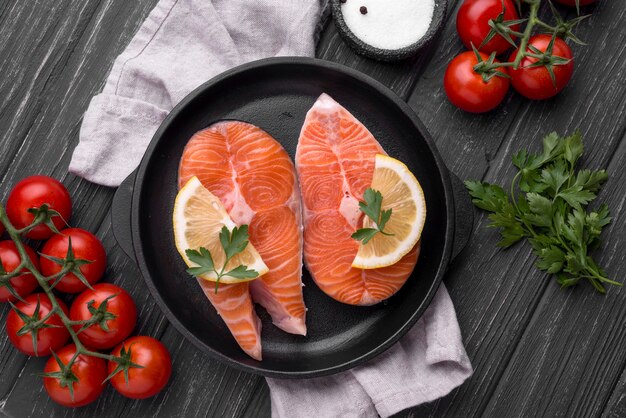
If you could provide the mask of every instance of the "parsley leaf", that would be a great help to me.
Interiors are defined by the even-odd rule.
[[[565,253],[558,246],[552,245],[551,246],[543,248],[536,252],[536,255],[540,258],[536,266],[550,274],[554,274],[560,272],[563,268],[565,260]]]
[[[221,244],[224,249],[227,259],[231,258],[235,255],[244,251],[248,243],[248,225],[241,225],[243,226],[233,228],[232,232],[225,226],[223,226],[219,235]]]
[[[250,278],[254,278],[258,276],[258,273],[254,270],[250,269],[245,265],[240,265],[235,268],[223,274],[232,277],[241,279]]]
[[[351,235],[352,238],[356,240],[361,241],[365,244],[366,244],[379,232],[378,229],[370,228],[361,228]]]
[[[216,276],[215,292],[217,293],[220,280],[223,276],[228,276],[239,279],[244,279],[255,278],[259,276],[257,271],[249,268],[245,265],[240,265],[228,271],[225,271],[226,267],[232,258],[245,250],[249,242],[248,225],[243,225],[235,228],[231,231],[224,225],[219,233],[219,239],[226,258],[223,265],[220,270],[215,268],[213,257],[208,249],[201,247],[198,250],[188,249],[185,252],[190,261],[191,261],[199,266],[187,269],[188,273],[199,278],[207,273],[214,272]]]
[[[501,186],[471,180],[464,182],[477,208],[489,211],[490,227],[500,228],[502,240],[497,244],[502,247],[508,247],[526,237],[538,259],[536,267],[555,276],[561,288],[570,287],[586,279],[599,293],[606,293],[604,284],[623,285],[610,279],[587,252],[599,246],[602,229],[612,221],[606,204],[601,205],[595,210],[588,210],[587,206],[592,203],[608,176],[605,170],[575,169],[584,149],[581,133],[577,132],[567,137],[561,137],[554,132],[544,137],[542,153],[534,154],[522,149],[511,158],[518,172],[513,181],[510,196]],[[516,197],[516,190],[523,192]]]
[[[564,145],[564,157],[572,166],[575,165],[578,160],[582,155],[584,150],[582,139],[582,136],[578,130],[572,135],[568,137],[563,139]]]
[[[195,276],[200,276],[212,271],[215,271],[213,259],[209,251],[206,248],[202,247],[197,251],[188,248],[185,252],[188,258],[193,262],[199,265],[201,267],[196,267],[190,268],[186,271],[191,274]]]
[[[390,219],[392,214],[392,209],[382,210],[382,205],[383,197],[381,193],[371,188],[365,190],[363,195],[364,201],[359,203],[360,210],[375,223],[375,228],[362,228],[355,231],[351,236],[354,239],[366,244],[378,233],[385,235],[393,235],[384,231],[384,228]]]
[[[381,193],[370,188],[365,190],[363,197],[365,202],[359,202],[359,207],[362,212],[376,223],[379,219],[381,208],[383,198]]]

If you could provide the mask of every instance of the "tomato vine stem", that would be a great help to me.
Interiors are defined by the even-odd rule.
[[[523,58],[525,57],[528,44],[530,38],[534,27],[539,22],[538,15],[538,11],[542,0],[525,0],[530,6],[529,18],[527,24],[520,42],[520,46],[512,66],[512,67],[517,70]]]
[[[514,34],[519,40],[519,46],[511,59],[504,62],[493,60],[481,63],[474,67],[475,72],[485,75],[493,75],[498,68],[507,67],[517,71],[525,58],[533,58],[537,63],[532,66],[543,65],[550,71],[553,65],[562,65],[568,62],[565,58],[552,55],[552,45],[545,51],[540,51],[533,47],[530,41],[536,28],[540,28],[552,35],[553,38],[571,39],[578,44],[585,44],[572,33],[572,29],[589,16],[581,16],[566,22],[549,1],[550,9],[556,21],[554,26],[547,23],[539,18],[539,11],[545,0],[519,0],[529,6],[529,15],[527,19],[523,19],[499,22],[504,18],[504,9],[497,19],[490,20],[489,24],[492,29],[486,39],[490,39],[498,34],[509,41],[513,45],[518,46],[509,36]],[[511,25],[520,23],[523,21],[527,22],[523,32],[512,30]]]
[[[42,324],[54,314],[58,316],[67,330],[76,348],[76,352],[70,361],[67,365],[69,369],[79,356],[82,355],[97,357],[120,364],[125,360],[123,358],[90,350],[84,346],[78,337],[78,333],[74,330],[73,326],[89,324],[90,322],[95,323],[94,319],[83,321],[72,321],[62,309],[48,281],[61,277],[68,272],[65,268],[54,275],[47,277],[43,276],[37,269],[32,262],[21,239],[21,235],[40,224],[44,221],[34,221],[33,224],[21,229],[16,229],[9,220],[4,206],[0,204],[0,221],[4,226],[12,241],[14,242],[21,259],[20,265],[13,272],[20,272],[26,269],[36,278],[39,285],[50,300],[52,307],[51,311],[45,317],[38,321]],[[9,273],[6,277],[10,277]]]

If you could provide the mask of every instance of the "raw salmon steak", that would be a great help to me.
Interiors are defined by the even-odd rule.
[[[307,114],[300,136],[296,154],[296,162],[304,211],[304,260],[308,270],[321,290],[338,301],[354,305],[373,305],[390,297],[402,287],[414,269],[420,250],[419,243],[396,264],[384,268],[364,270],[353,268],[352,263],[357,253],[359,244],[351,235],[362,226],[363,217],[358,205],[365,191],[372,183],[376,154],[386,154],[381,146],[371,133],[349,112],[326,94],[322,94]]]
[[[238,225],[248,224],[250,240],[269,269],[268,273],[249,283],[221,285],[217,293],[209,291],[212,286],[203,286],[208,298],[226,323],[242,349],[252,357],[261,359],[260,322],[253,308],[252,301],[259,303],[267,310],[276,326],[289,333],[306,335],[305,315],[306,311],[302,290],[302,237],[301,204],[295,169],[289,156],[280,144],[268,134],[254,125],[236,121],[223,121],[193,135],[184,150],[179,169],[179,187],[183,186],[191,177],[196,176],[205,187],[219,198],[232,219]]]

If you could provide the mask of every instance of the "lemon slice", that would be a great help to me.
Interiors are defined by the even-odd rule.
[[[180,191],[175,199],[173,218],[173,225],[176,247],[181,256],[189,267],[199,267],[196,263],[191,262],[184,251],[188,249],[198,250],[201,246],[208,249],[213,259],[215,268],[220,271],[224,264],[226,257],[219,238],[220,232],[224,225],[231,231],[237,226],[231,219],[219,199],[203,186],[197,177],[192,177]],[[258,273],[258,277],[270,271],[252,244],[248,243],[243,252],[236,255],[230,260],[224,271],[228,271],[240,265],[244,265]],[[256,279],[252,278],[241,279],[228,276],[222,276],[219,283],[240,283]],[[217,278],[216,272],[209,272],[199,277],[205,280],[215,282]]]
[[[371,188],[381,193],[383,197],[381,210],[393,209],[391,216],[384,228],[384,232],[388,234],[376,233],[372,239],[365,244],[361,243],[356,256],[352,264],[353,268],[370,269],[385,267],[395,264],[404,256],[411,251],[420,239],[426,217],[426,205],[423,191],[418,181],[405,164],[393,158],[378,154],[375,160],[375,168]],[[366,215],[363,222],[363,228],[376,228],[375,223]]]

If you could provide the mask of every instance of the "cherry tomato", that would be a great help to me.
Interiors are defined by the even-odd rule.
[[[569,6],[576,7],[576,0],[556,0],[558,3]],[[597,0],[579,0],[579,6],[584,6],[589,5],[595,2]]]
[[[71,367],[66,367],[70,362],[76,352],[76,346],[72,344],[64,347],[56,353],[63,365],[63,369],[68,369],[68,378],[74,377],[79,380],[72,383],[73,389],[73,397],[68,385],[62,384],[67,382],[62,382],[61,378],[44,376],[44,386],[48,394],[53,400],[61,405],[68,407],[79,407],[84,406],[96,400],[104,390],[105,386],[103,383],[107,377],[107,369],[105,360],[97,357],[87,356],[82,354],[77,357]],[[58,364],[57,359],[53,356],[48,359],[44,369],[44,374],[57,373],[62,371],[62,367]]]
[[[444,78],[444,87],[449,100],[456,106],[466,111],[474,113],[482,113],[491,110],[501,103],[507,93],[509,86],[509,79],[504,77],[496,76],[485,82],[480,74],[474,71],[474,67],[478,62],[475,55],[472,51],[466,51],[453,59],[448,66]],[[489,58],[487,54],[480,52],[481,57],[485,61]],[[506,68],[499,68],[497,71],[506,75]]]
[[[79,334],[79,339],[88,347],[99,350],[112,348],[124,341],[131,333],[136,325],[137,315],[135,303],[129,294],[123,289],[112,284],[101,283],[94,286],[93,290],[87,289],[76,298],[70,309],[70,319],[76,321],[91,320],[94,316],[101,319],[96,323],[83,331]],[[106,300],[106,310],[102,305]],[[75,331],[81,328],[77,325]],[[107,330],[102,327],[103,323]]]
[[[135,399],[144,399],[155,395],[165,387],[170,377],[172,369],[170,354],[164,345],[154,338],[143,336],[136,336],[127,340],[115,349],[111,354],[117,357],[123,356],[123,349],[131,362],[144,368],[131,367],[128,371],[128,382],[126,382],[124,372],[121,371],[113,376],[110,381],[113,387],[124,396]],[[109,375],[115,371],[119,363],[109,361],[108,366]]]
[[[61,233],[54,236],[46,242],[41,252],[43,256],[40,258],[41,272],[46,276],[51,276],[62,270],[62,266],[44,257],[44,255],[60,258],[66,258],[70,236],[75,260],[79,259],[91,261],[91,263],[79,266],[80,271],[90,284],[93,284],[100,280],[106,268],[106,253],[104,247],[97,237],[87,231],[77,228],[68,228]],[[71,272],[64,275],[60,281],[56,286],[57,290],[67,293],[79,293],[87,288],[74,273]]]
[[[53,216],[52,221],[58,230],[64,229],[71,216],[72,211],[70,195],[64,185],[55,179],[45,176],[38,175],[25,178],[16,185],[11,192],[8,198],[6,208],[7,215],[14,227],[20,229],[28,226],[34,221],[34,215],[28,212],[29,209],[38,209],[44,204],[48,205],[50,209],[57,211],[61,216]],[[43,240],[50,237],[55,233],[46,225],[41,224],[29,231],[26,235],[26,237],[37,240]]]
[[[513,46],[501,35],[497,35],[481,48],[479,48],[489,33],[491,29],[489,25],[489,20],[494,20],[503,12],[503,3],[505,8],[504,19],[506,21],[518,20],[519,18],[516,7],[511,0],[490,0],[465,0],[459,9],[456,22],[457,31],[466,48],[472,50],[472,44],[481,51],[489,54],[496,51],[499,55]],[[519,32],[520,24],[509,27],[513,30]],[[511,34],[511,39],[515,40],[515,36]]]
[[[554,65],[553,68],[556,83],[553,82],[548,71],[544,66],[539,67],[525,68],[538,61],[535,57],[525,57],[521,62],[519,68],[515,70],[511,68],[509,71],[512,85],[516,91],[526,98],[537,100],[541,100],[551,98],[560,92],[568,83],[573,73],[574,67],[572,51],[568,45],[560,38],[556,38],[553,49],[552,55],[568,59],[570,59],[569,63],[561,65]],[[539,50],[545,52],[552,38],[550,35],[540,34],[530,38],[529,45],[533,46]],[[511,55],[509,61],[514,61],[516,55],[518,51],[516,50]]]
[[[44,328],[40,328],[36,330],[37,349],[33,346],[33,330],[29,331],[23,335],[18,335],[18,333],[26,323],[12,308],[7,315],[6,331],[9,338],[13,345],[20,351],[25,354],[32,356],[46,356],[51,354],[51,351],[56,351],[62,348],[70,337],[69,333],[63,325],[61,320],[55,313],[43,323],[54,327]],[[28,322],[42,319],[49,314],[52,309],[52,304],[46,293],[36,293],[25,298],[24,302],[18,302],[15,307],[31,318]],[[67,314],[67,306],[60,300],[57,301],[63,311]],[[37,306],[39,300],[39,310],[38,314],[34,316]]]
[[[0,261],[6,273],[11,273],[18,267],[21,262],[21,258],[14,242],[9,240],[4,241],[0,241]],[[12,278],[9,283],[18,295],[23,298],[27,296],[37,288],[38,284],[37,279],[26,269],[22,269],[25,273],[19,276]],[[0,302],[13,302],[17,300],[11,293],[5,284],[0,283]],[[33,249],[24,244],[25,249],[31,261],[38,270],[39,268],[39,263],[37,255]]]
[[[5,229],[4,225],[1,222],[0,225],[0,235],[2,235],[4,233]]]

